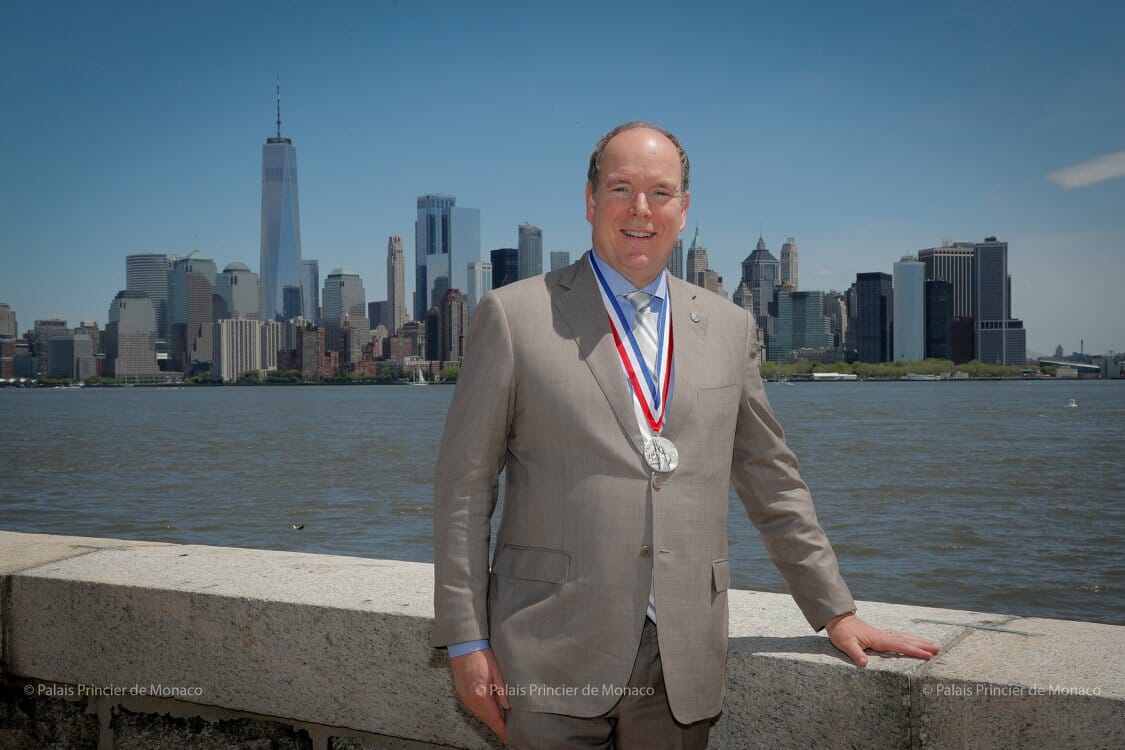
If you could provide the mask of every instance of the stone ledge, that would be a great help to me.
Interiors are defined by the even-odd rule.
[[[426,645],[432,618],[432,567],[426,564],[272,551],[125,542],[0,532],[5,672],[25,679],[127,690],[136,687],[176,701],[295,722],[451,747],[490,748],[489,734],[461,710],[453,697],[444,655]],[[859,604],[865,618],[882,626],[913,632],[943,645],[943,653],[932,662],[874,656],[866,670],[854,669],[821,635],[812,634],[790,598],[772,593],[731,591],[730,659],[724,713],[712,732],[711,748],[790,747],[1117,747],[1125,745],[1125,637],[1124,627],[866,602]]]

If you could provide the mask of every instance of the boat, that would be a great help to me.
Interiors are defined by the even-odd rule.
[[[924,374],[908,373],[900,377],[900,380],[907,381],[935,381],[940,380],[940,376],[935,374]]]
[[[1066,408],[1077,408],[1078,404],[1075,398],[1069,398],[1066,404]]]
[[[418,386],[425,386],[429,384],[425,379],[422,373],[420,366],[416,367],[415,378],[411,381],[411,385]]]

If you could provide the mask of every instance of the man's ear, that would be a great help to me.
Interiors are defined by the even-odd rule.
[[[594,213],[595,203],[592,185],[587,181],[585,188],[586,214],[587,221],[592,224],[594,220]]]

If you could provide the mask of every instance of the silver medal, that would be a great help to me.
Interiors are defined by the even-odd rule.
[[[678,465],[678,451],[671,441],[661,436],[656,436],[645,442],[644,457],[648,465],[655,471],[664,473],[674,471]]]

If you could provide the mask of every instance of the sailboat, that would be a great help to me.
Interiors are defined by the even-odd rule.
[[[415,376],[413,380],[411,381],[411,385],[418,386],[425,386],[429,384],[425,379],[422,373],[420,366],[417,366]]]

